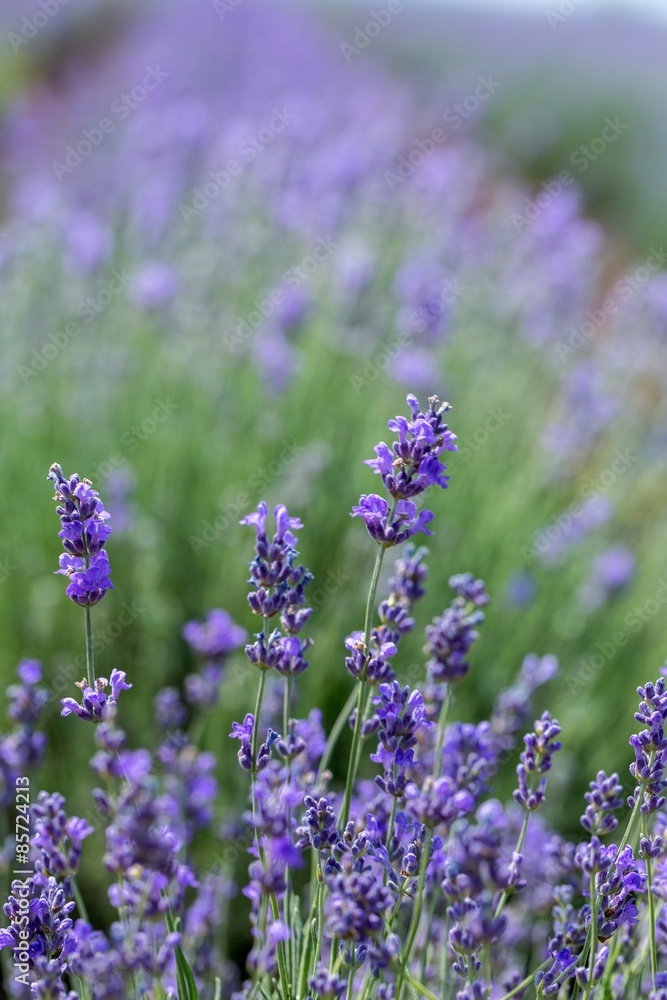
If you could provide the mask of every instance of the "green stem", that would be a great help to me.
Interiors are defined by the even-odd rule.
[[[530,811],[526,809],[524,815],[522,826],[515,850],[516,855],[521,852],[526,836],[528,824],[530,817]],[[503,892],[499,900],[494,916],[497,920],[509,898],[513,891],[506,888]]]
[[[535,976],[541,971],[546,969],[553,959],[548,959],[532,972],[522,981],[509,992],[503,995],[499,1000],[510,1000],[525,989],[534,982]]]
[[[366,667],[364,667],[364,673],[359,682],[355,723],[343,804],[341,815],[341,828],[344,829],[348,821],[351,799],[358,769],[359,753],[368,682],[366,675]],[[371,631],[375,600],[380,573],[384,556],[386,550],[384,546],[380,546],[377,553],[366,605],[364,632],[364,656],[369,657]],[[391,518],[395,510],[396,501],[393,502]]]
[[[448,684],[446,694],[440,709],[437,727],[437,732],[433,772],[433,776],[436,780],[441,776],[442,766],[442,755],[446,723],[453,696],[453,689],[451,684]]]
[[[353,688],[330,731],[325,750],[320,763],[318,771],[318,780],[327,768],[331,758],[332,753],[348,720],[357,696],[356,688]]]
[[[96,679],[95,676],[92,629],[91,614],[91,610],[89,606],[84,606],[84,612],[86,643],[87,679],[90,686],[94,688]]]
[[[397,1000],[401,1000],[402,991],[406,975],[409,979],[408,967],[411,953],[421,920],[424,890],[428,865],[430,858],[430,851],[433,834],[433,830],[429,828],[423,845],[419,871],[417,892],[405,946],[401,959],[401,969],[397,983],[396,994]]]
[[[89,919],[86,906],[82,896],[77,882],[74,876],[71,876],[70,880],[73,894],[78,912],[81,918],[85,921],[89,923]]]
[[[657,950],[655,929],[656,925],[655,902],[652,885],[652,859],[648,856],[645,860],[647,879],[648,904],[649,916],[649,943],[652,981],[652,988],[655,989],[655,981],[658,970],[657,961]],[[648,840],[649,836],[648,825],[648,816],[642,815],[642,830],[644,838]]]
[[[589,959],[589,970],[588,981],[585,988],[584,1000],[589,1000],[590,994],[593,987],[593,976],[596,952],[595,945],[597,924],[598,904],[596,885],[595,870],[590,875],[589,890],[591,905],[591,921],[590,925],[593,930]]]
[[[255,709],[253,733],[251,745],[252,753],[252,770],[253,774],[257,774],[257,761],[259,746],[259,722],[266,682],[266,671],[261,669]]]
[[[345,830],[348,821],[352,794],[356,778],[359,749],[368,681],[365,678],[358,683],[358,692],[355,723],[348,767],[343,806],[341,812],[341,830]]]

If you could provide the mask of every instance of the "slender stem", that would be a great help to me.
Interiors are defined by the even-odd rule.
[[[552,959],[550,958],[543,962],[538,968],[533,971],[522,981],[509,992],[503,995],[499,1000],[510,1000],[534,982],[536,974],[545,969],[551,963]]]
[[[598,913],[598,901],[596,887],[596,881],[595,870],[590,875],[589,890],[591,905],[591,913],[592,943],[590,948],[588,977],[588,981],[585,988],[584,1000],[588,1000],[590,996],[593,985],[593,977],[595,962],[596,951],[595,947]]]
[[[433,830],[429,827],[423,844],[419,872],[417,893],[414,904],[412,915],[405,946],[401,959],[401,971],[397,980],[396,997],[400,1000],[405,979],[409,975],[408,968],[411,953],[421,920],[423,899],[427,870],[430,857],[430,851],[433,834]]]
[[[652,858],[646,857],[645,862],[647,877],[648,907],[649,913],[649,942],[652,983],[652,988],[655,989],[655,981],[658,970],[657,964],[656,927],[655,901],[653,891],[653,885]],[[648,816],[642,815],[642,830],[644,838],[648,840],[649,836],[648,825]]]
[[[94,688],[96,679],[95,676],[92,629],[91,614],[91,610],[89,606],[84,606],[84,612],[86,643],[87,679],[90,686]]]
[[[360,744],[366,694],[368,682],[365,678],[358,683],[358,692],[355,723],[348,767],[348,771],[344,796],[344,800],[341,812],[341,829],[344,830],[348,822],[353,789],[356,780],[358,749]]]
[[[324,927],[324,883],[321,869],[321,865],[318,858],[318,875],[317,898],[317,939],[313,968],[314,970],[320,960],[322,950]]]
[[[252,764],[253,774],[256,774],[259,745],[259,722],[266,682],[266,670],[261,670],[256,702],[255,708],[254,723],[251,747],[252,751]]]
[[[70,880],[73,894],[76,904],[76,906],[80,916],[84,921],[89,922],[89,919],[86,906],[82,896],[77,882],[74,876],[70,876]]]
[[[353,688],[330,731],[324,753],[321,759],[318,771],[318,780],[328,767],[332,753],[348,720],[357,696],[356,688]]]
[[[368,684],[365,665],[363,675],[359,682],[355,723],[343,804],[341,815],[341,828],[344,829],[348,821],[352,793],[356,779],[358,767],[361,736]],[[367,659],[369,655],[372,621],[377,588],[384,555],[386,550],[384,546],[379,546],[370,585],[366,606],[364,633],[364,653]],[[397,502],[393,502],[392,517]]]
[[[530,817],[530,811],[526,809],[524,815],[522,826],[515,850],[515,855],[521,852],[526,836],[528,824]],[[499,900],[494,916],[497,920],[509,898],[513,891],[506,888],[503,892]]]
[[[433,777],[436,779],[441,776],[442,764],[442,755],[446,723],[453,696],[453,687],[448,683],[445,697],[441,706],[437,726],[437,731],[433,772]]]

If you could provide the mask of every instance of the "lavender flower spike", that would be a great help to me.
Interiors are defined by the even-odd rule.
[[[99,602],[111,587],[109,559],[104,547],[112,530],[106,522],[109,516],[91,483],[75,474],[68,479],[64,476],[60,466],[55,462],[50,468],[48,478],[54,482],[56,491],[54,499],[59,503],[56,511],[60,518],[62,527],[59,533],[65,552],[60,556],[58,574],[67,575],[69,582],[65,593],[71,600],[83,607],[89,607]]]
[[[74,714],[85,721],[97,723],[105,721],[112,721],[115,715],[119,695],[121,691],[130,689],[133,685],[126,683],[126,672],[113,669],[109,682],[106,678],[97,678],[94,688],[90,686],[85,678],[75,684],[82,690],[82,700],[80,704],[72,698],[61,699],[62,708],[61,715],[66,716]],[[106,689],[111,686],[111,693],[107,696]]]
[[[408,500],[399,500],[393,515],[387,500],[375,494],[361,495],[359,505],[353,507],[350,517],[362,517],[371,537],[385,548],[397,545],[419,532],[429,535],[433,533],[425,526],[432,521],[434,516],[430,510],[423,510],[418,513],[415,504]]]
[[[436,396],[429,398],[429,408],[422,414],[416,396],[409,394],[406,399],[411,411],[412,420],[400,415],[388,422],[388,427],[397,434],[398,439],[390,448],[384,441],[375,446],[376,458],[365,461],[381,477],[388,492],[398,500],[414,497],[434,484],[446,489],[449,478],[443,474],[447,469],[437,458],[444,450],[457,451],[456,437],[442,420],[442,415],[452,407],[447,403],[441,403]]]

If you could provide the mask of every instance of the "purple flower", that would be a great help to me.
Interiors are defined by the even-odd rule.
[[[82,691],[81,705],[72,698],[61,699],[62,708],[61,715],[66,716],[73,713],[83,720],[97,723],[105,721],[113,721],[116,711],[118,699],[121,691],[131,689],[132,685],[127,683],[125,672],[113,669],[110,680],[101,677],[96,680],[94,688],[90,686],[85,678],[76,684]],[[108,696],[106,689],[110,686],[111,692]]]
[[[213,609],[207,613],[204,623],[194,620],[187,622],[182,631],[183,636],[195,654],[206,660],[221,660],[234,650],[241,646],[247,636],[245,630],[234,622],[228,612],[222,609]]]
[[[407,395],[407,402],[411,410],[412,420],[400,415],[388,422],[388,427],[397,434],[398,440],[390,448],[384,441],[375,446],[376,458],[365,462],[381,477],[388,492],[396,499],[403,500],[415,496],[433,485],[447,488],[448,477],[444,475],[446,468],[437,458],[444,450],[457,451],[456,437],[442,420],[442,414],[450,409],[449,404],[439,402],[437,397],[429,397],[429,409],[424,414],[420,411],[418,401],[414,395]]]
[[[393,575],[389,582],[391,590],[398,600],[403,601],[409,607],[417,600],[424,596],[425,592],[424,584],[428,576],[428,570],[423,561],[429,551],[424,546],[416,550],[410,542],[404,554],[395,561]]]
[[[292,532],[302,527],[301,520],[289,516],[287,509],[284,505],[277,505],[274,509],[276,531],[271,541],[266,534],[267,505],[261,501],[256,512],[246,515],[239,523],[255,527],[256,532],[255,557],[250,564],[250,582],[254,588],[248,596],[248,601],[254,613],[262,617],[272,617],[291,608],[300,608],[305,602],[304,587],[313,578],[304,566],[294,564],[297,556],[296,540]]]
[[[354,677],[361,680],[367,679],[374,684],[384,681],[391,681],[395,675],[387,661],[397,653],[397,648],[394,642],[384,642],[379,646],[372,636],[369,652],[365,647],[362,632],[356,632],[346,638],[345,645],[350,654],[345,660],[346,667]]]
[[[541,777],[538,786],[533,788],[527,777],[533,774],[544,774],[551,769],[553,754],[562,748],[562,743],[554,738],[562,731],[557,721],[552,719],[549,713],[545,711],[539,720],[536,720],[534,732],[524,735],[525,748],[520,757],[516,770],[519,780],[519,787],[513,794],[515,800],[525,808],[532,811],[539,808],[544,803],[547,781],[546,777]]]
[[[75,474],[68,479],[64,477],[61,467],[57,464],[52,464],[47,478],[54,482],[56,490],[55,498],[59,505],[56,509],[61,521],[62,529],[59,534],[66,552],[60,556],[58,573],[67,576],[69,581],[66,591],[67,596],[80,606],[91,606],[99,602],[112,587],[108,556],[104,548],[112,529],[105,523],[109,516],[91,483]]]
[[[180,698],[178,690],[173,687],[167,687],[160,690],[155,697],[154,703],[155,719],[159,727],[166,730],[180,730],[187,721],[188,713]]]
[[[475,807],[475,799],[468,791],[459,789],[455,781],[448,774],[437,778],[427,777],[420,790],[415,784],[408,784],[405,793],[409,812],[427,826],[434,828],[444,827],[448,830],[456,819],[470,812]]]
[[[425,526],[433,520],[434,514],[428,510],[423,510],[418,513],[415,504],[408,500],[400,500],[396,505],[395,512],[391,513],[388,502],[383,498],[375,494],[361,496],[359,504],[353,508],[350,516],[362,518],[371,537],[377,542],[385,547],[396,546],[420,531],[430,536],[432,532]]]
[[[407,686],[403,688],[395,681],[390,684],[380,684],[379,695],[372,700],[376,706],[377,732],[379,743],[377,752],[371,755],[371,760],[383,766],[384,776],[375,778],[376,785],[384,792],[393,796],[403,797],[409,779],[408,772],[414,765],[413,749],[417,743],[417,733],[430,728],[433,724],[427,720],[427,711],[421,694],[417,691],[411,691]]]
[[[33,804],[34,828],[33,846],[40,852],[35,868],[44,876],[52,876],[61,880],[76,873],[79,865],[83,840],[93,833],[93,828],[84,819],[74,816],[68,818],[65,812],[65,799],[57,793],[50,795],[45,792],[40,792],[37,801]]]
[[[664,770],[667,759],[667,739],[665,735],[665,723],[667,719],[667,686],[664,675],[654,683],[649,682],[643,687],[636,689],[641,699],[635,719],[648,727],[637,734],[633,734],[629,741],[634,750],[635,760],[630,766],[630,773],[638,783],[628,801],[632,809],[641,798],[640,811],[645,815],[656,812],[664,806],[666,799],[664,792],[666,782]]]
[[[470,665],[467,661],[467,655],[473,643],[478,637],[477,626],[484,621],[484,613],[478,608],[472,608],[473,602],[460,593],[461,589],[474,593],[477,598],[477,603],[484,603],[486,595],[482,581],[474,581],[472,575],[465,574],[461,576],[451,578],[450,583],[457,591],[457,595],[441,617],[434,619],[432,625],[426,627],[427,641],[425,651],[429,657],[426,665],[428,674],[437,683],[453,683],[461,680],[469,673]]]
[[[317,851],[326,851],[337,845],[340,839],[337,829],[337,817],[330,797],[324,796],[318,800],[307,794],[303,800],[306,807],[302,825],[297,828],[296,833],[298,839],[296,843],[297,848],[311,846]]]
[[[448,583],[458,596],[478,607],[486,605],[489,601],[489,597],[486,591],[484,582],[480,579],[476,579],[470,572],[451,576]]]
[[[585,812],[580,818],[581,825],[590,833],[604,835],[611,832],[616,828],[618,821],[611,813],[623,807],[624,801],[621,794],[623,790],[616,773],[608,777],[604,771],[599,771],[594,781],[590,782],[590,791],[584,795],[587,804]]]
[[[73,601],[82,606],[91,606],[99,602],[113,586],[109,576],[110,570],[108,555],[105,549],[90,557],[88,565],[85,558],[73,556],[67,553],[61,554],[59,560],[60,569],[54,573],[68,576],[69,582],[65,593]]]
[[[239,763],[244,770],[253,771],[252,743],[255,720],[252,713],[247,713],[242,724],[234,722],[229,737],[241,740],[241,746],[238,752]],[[266,768],[271,758],[271,748],[278,739],[278,734],[269,728],[266,741],[259,746],[255,769],[258,773]]]

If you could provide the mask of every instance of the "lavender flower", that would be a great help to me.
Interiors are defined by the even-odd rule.
[[[337,845],[340,839],[337,829],[337,820],[331,799],[325,795],[318,800],[307,794],[303,800],[306,807],[302,825],[296,829],[298,847],[312,846],[316,851],[321,852],[327,851]]]
[[[350,673],[357,679],[366,679],[374,684],[386,681],[391,681],[395,675],[387,661],[397,653],[397,646],[392,642],[383,642],[380,646],[372,636],[370,650],[366,650],[362,634],[358,631],[345,639],[345,645],[349,653],[345,660],[345,664]]]
[[[247,713],[242,724],[234,722],[230,737],[241,740],[241,746],[238,752],[239,763],[244,770],[253,771],[252,743],[255,720],[252,713]],[[266,741],[261,744],[258,750],[257,759],[254,766],[257,772],[262,771],[269,763],[271,756],[271,748],[278,739],[278,734],[269,728]]]
[[[611,814],[623,806],[622,787],[615,772],[609,778],[604,771],[599,771],[594,781],[590,782],[590,791],[584,794],[587,805],[584,815],[579,819],[583,827],[592,834],[604,835],[613,831],[618,824],[618,820]]]
[[[64,809],[65,800],[58,792],[51,795],[41,791],[33,806],[34,828],[33,846],[39,851],[39,858],[36,863],[37,870],[46,877],[52,876],[60,881],[76,873],[81,859],[82,843],[93,831],[93,827],[84,819],[74,816],[68,818]]]
[[[231,652],[240,647],[246,637],[246,633],[243,628],[235,623],[226,610],[216,608],[208,612],[203,622],[192,620],[186,623],[182,631],[183,636],[197,656],[208,661],[217,661],[224,660]]]
[[[66,551],[60,557],[60,568],[56,572],[68,577],[67,596],[77,604],[87,607],[98,603],[112,587],[108,556],[104,547],[112,529],[105,523],[109,516],[91,483],[75,474],[68,479],[64,477],[61,467],[54,463],[50,468],[48,478],[54,482],[56,490],[55,499],[59,504],[56,509],[61,521],[62,529],[59,533]]]
[[[294,565],[297,554],[296,540],[292,532],[302,527],[300,520],[289,516],[287,509],[284,505],[277,505],[274,510],[276,522],[276,531],[271,542],[266,533],[266,522],[268,511],[266,504],[262,501],[258,506],[257,512],[246,515],[239,523],[255,527],[256,534],[255,558],[250,565],[251,576],[249,581],[255,589],[248,595],[248,601],[254,613],[264,617],[272,617],[290,606],[301,606],[304,600],[303,588],[311,577],[306,567]]]
[[[414,395],[407,395],[412,420],[399,416],[388,422],[388,427],[398,435],[398,440],[389,448],[385,442],[381,442],[374,448],[377,458],[365,462],[381,477],[388,492],[399,501],[414,497],[434,484],[446,489],[449,478],[443,475],[447,468],[437,458],[445,450],[456,451],[456,437],[442,420],[442,414],[450,409],[449,403],[440,403],[436,396],[429,398],[429,407],[424,414],[420,410],[418,401]]]
[[[525,749],[520,756],[520,762],[516,769],[519,780],[519,787],[513,794],[516,801],[525,808],[531,811],[539,808],[544,803],[547,780],[543,775],[537,787],[529,787],[528,776],[535,773],[544,775],[551,768],[553,754],[561,749],[562,743],[554,738],[561,732],[558,722],[552,719],[549,713],[545,711],[540,719],[535,721],[535,731],[524,736]]]
[[[438,684],[460,682],[470,670],[470,665],[467,661],[467,655],[473,643],[478,637],[477,626],[484,621],[484,614],[478,606],[487,603],[488,599],[482,581],[475,581],[470,573],[450,578],[450,584],[457,593],[449,608],[426,629],[427,642],[425,651],[429,657],[426,666],[431,679]],[[466,594],[473,594],[474,600],[470,599]]]
[[[110,680],[103,678],[97,678],[94,688],[90,686],[85,678],[75,684],[82,690],[82,700],[80,704],[70,697],[61,699],[62,708],[61,715],[66,716],[73,714],[84,720],[97,723],[105,721],[112,722],[115,716],[119,696],[121,691],[131,689],[132,685],[125,682],[126,672],[113,669]],[[111,690],[109,695],[106,690],[109,686]]]
[[[433,520],[433,512],[424,509],[418,513],[415,504],[407,500],[400,500],[392,511],[385,499],[375,494],[361,496],[359,504],[353,508],[350,516],[362,518],[371,537],[379,544],[386,548],[400,544],[418,532],[428,535],[433,533],[425,526]]]
[[[409,687],[402,688],[395,680],[392,684],[381,684],[378,696],[372,700],[376,706],[379,746],[375,754],[371,754],[371,760],[383,765],[384,777],[375,777],[375,783],[384,793],[401,798],[404,794],[409,780],[408,772],[414,765],[413,749],[417,743],[417,732],[431,727],[421,694],[417,691],[410,691]]]
[[[660,810],[667,800],[662,793],[665,787],[664,767],[667,762],[667,738],[665,734],[665,721],[667,717],[667,694],[665,677],[661,676],[654,684],[650,682],[636,690],[641,699],[635,719],[649,727],[629,737],[635,753],[635,760],[630,767],[630,772],[638,783],[628,801],[631,808],[641,799],[640,811],[645,815]]]

